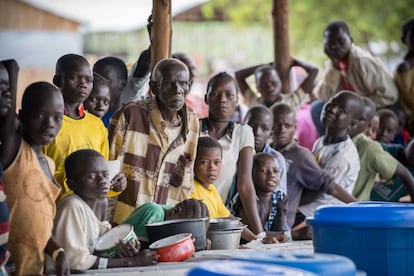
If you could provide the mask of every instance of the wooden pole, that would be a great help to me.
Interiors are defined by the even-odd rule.
[[[274,48],[275,65],[281,79],[282,85],[282,93],[286,94],[290,94],[290,81],[289,77],[290,63],[289,36],[289,0],[273,0],[273,7],[272,14],[273,20],[274,42],[275,47]]]
[[[172,24],[171,9],[171,0],[153,0],[153,4],[152,15],[153,22],[151,30],[152,43],[151,48],[151,71],[157,62],[165,58],[170,57],[171,51]]]

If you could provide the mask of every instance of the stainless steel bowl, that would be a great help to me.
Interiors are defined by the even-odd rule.
[[[220,218],[210,219],[210,222],[208,230],[210,231],[217,230],[228,230],[237,228],[241,226],[241,219],[237,217],[231,217],[227,218]]]

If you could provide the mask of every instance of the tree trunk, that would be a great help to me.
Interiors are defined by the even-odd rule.
[[[165,58],[170,57],[171,51],[171,38],[172,34],[171,19],[171,0],[153,0],[153,7],[152,14],[153,22],[151,30],[152,43],[151,48],[151,71],[157,62]]]
[[[282,93],[286,94],[290,93],[290,81],[289,77],[290,63],[289,36],[289,0],[273,0],[273,11],[272,9],[273,24],[275,52],[275,63],[276,69],[279,74],[282,84]]]

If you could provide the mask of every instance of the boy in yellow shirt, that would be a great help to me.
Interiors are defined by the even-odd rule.
[[[222,151],[221,146],[215,139],[205,136],[207,137],[200,137],[198,140],[197,152],[194,169],[195,178],[194,181],[194,190],[190,195],[191,198],[202,200],[207,206],[210,214],[210,218],[221,218],[230,216],[230,211],[225,206],[217,190],[213,184],[220,174],[222,162]]]

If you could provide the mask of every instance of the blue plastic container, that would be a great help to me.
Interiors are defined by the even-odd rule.
[[[313,218],[307,218],[307,224],[313,228],[313,243],[315,252],[336,254],[346,256],[353,260],[359,270],[365,271],[369,275],[414,275],[414,204],[380,202],[366,202],[335,206],[325,206],[317,209]]]
[[[272,265],[260,263],[256,263],[244,261],[232,260],[217,260],[211,261],[202,262],[193,267],[187,274],[187,276],[273,276],[277,275],[296,276],[315,276],[318,275],[311,272],[295,268],[278,265]]]
[[[356,267],[352,260],[346,257],[332,254],[328,254],[316,253],[317,254],[282,253],[263,251],[246,251],[244,252],[238,252],[231,258],[234,259],[255,262],[270,264],[275,264],[298,268],[309,271],[321,276],[332,276],[334,271],[336,276],[354,276],[358,273]]]

